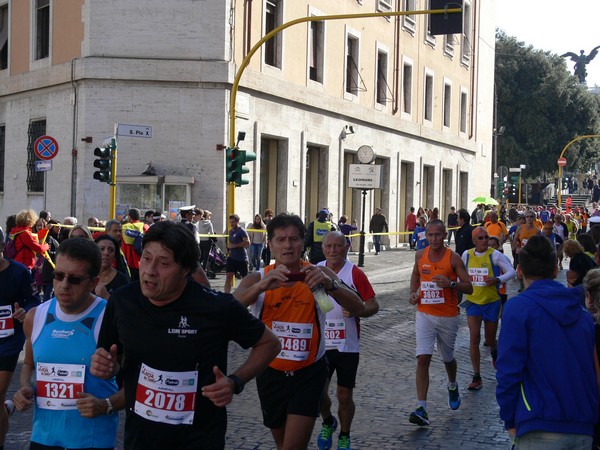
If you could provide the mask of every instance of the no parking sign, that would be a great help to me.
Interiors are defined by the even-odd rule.
[[[59,148],[58,142],[54,138],[50,136],[45,135],[40,137],[35,141],[34,146],[34,152],[37,157],[41,160],[48,161],[53,159],[57,155]]]

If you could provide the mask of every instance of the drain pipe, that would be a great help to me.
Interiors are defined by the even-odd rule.
[[[71,60],[71,84],[73,88],[73,93],[72,136],[72,156],[71,165],[72,163],[71,172],[71,189],[70,212],[71,216],[76,217],[77,182],[77,163],[78,159],[77,138],[78,112],[78,88],[77,84],[74,80],[74,73],[75,61],[81,58],[77,57]]]

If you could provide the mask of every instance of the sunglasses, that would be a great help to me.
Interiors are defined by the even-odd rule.
[[[65,274],[61,272],[56,272],[55,270],[54,275],[54,279],[60,282],[61,282],[66,279],[70,285],[78,285],[82,283],[84,281],[90,279],[90,277],[79,277],[70,275],[68,276]]]
[[[479,240],[489,240],[489,236],[480,236],[475,239]]]

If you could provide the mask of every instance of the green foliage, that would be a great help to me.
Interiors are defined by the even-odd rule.
[[[506,127],[504,134],[498,137],[498,165],[510,167],[526,164],[528,176],[536,177],[544,173],[555,173],[558,167],[556,162],[564,147],[573,139],[579,136],[591,134],[600,134],[600,96],[590,94],[567,70],[564,58],[552,53],[537,50],[518,41],[501,30],[496,31],[496,45],[495,78],[498,116],[497,125]],[[571,145],[564,156],[568,160],[567,171],[587,171],[600,157],[600,139],[584,139]]]

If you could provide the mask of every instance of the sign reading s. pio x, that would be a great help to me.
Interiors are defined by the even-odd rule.
[[[117,136],[125,136],[143,138],[152,138],[152,127],[150,126],[131,125],[123,124],[118,124],[117,131]]]

